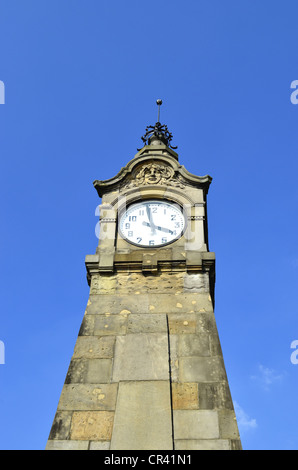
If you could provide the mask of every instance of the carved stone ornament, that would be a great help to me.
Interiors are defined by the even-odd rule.
[[[151,162],[153,163],[146,164],[140,167],[138,167],[131,179],[128,182],[126,181],[123,186],[126,188],[130,188],[137,187],[145,185],[164,185],[177,186],[183,189],[185,188],[180,175],[176,176],[173,168],[168,166],[161,163]]]

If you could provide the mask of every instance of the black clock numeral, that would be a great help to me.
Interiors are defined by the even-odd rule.
[[[157,213],[157,207],[154,207],[151,209],[152,213]]]
[[[130,229],[130,223],[125,223],[125,229]]]
[[[180,222],[175,222],[175,228],[180,228]]]
[[[136,222],[137,220],[137,216],[129,216],[129,221],[132,222]]]
[[[162,239],[162,243],[167,243],[167,238],[165,237],[163,238]]]
[[[142,239],[141,237],[138,237],[137,240],[138,243],[141,243]]]
[[[176,215],[171,215],[171,221],[175,221],[176,219]]]
[[[144,210],[139,210],[139,215],[143,216],[144,214]]]
[[[128,237],[133,237],[133,231],[128,231]]]
[[[154,240],[150,240],[149,243],[150,246],[152,246],[156,243],[155,242]]]

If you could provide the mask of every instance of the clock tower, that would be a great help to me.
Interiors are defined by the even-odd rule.
[[[95,255],[86,256],[87,279],[90,286],[90,295],[61,395],[47,445],[48,450],[64,449],[103,450],[239,450],[241,445],[214,314],[215,254],[208,249],[207,194],[212,177],[191,175],[178,161],[178,155],[171,144],[172,136],[165,125],[161,125],[159,119],[155,126],[148,126],[142,139],[144,145],[130,162],[113,178],[103,181],[95,180],[94,185],[101,200],[99,242]]]

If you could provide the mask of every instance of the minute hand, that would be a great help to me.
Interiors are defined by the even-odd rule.
[[[173,234],[173,231],[172,231],[168,229],[163,227],[153,225],[155,226],[153,227],[157,229],[157,230],[172,234]],[[143,220],[142,225],[150,227],[151,225],[151,224],[144,221]]]

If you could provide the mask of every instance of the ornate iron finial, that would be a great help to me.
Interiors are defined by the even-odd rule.
[[[160,123],[160,106],[162,105],[162,101],[163,100],[159,99],[155,102],[158,106],[158,120],[154,126],[147,126],[146,129],[145,135],[141,137],[141,138],[145,145],[151,144],[150,143],[154,140],[159,140],[163,142],[164,144],[173,149],[177,149],[177,145],[176,147],[171,146],[170,143],[173,137],[171,133],[168,130],[167,126]]]

